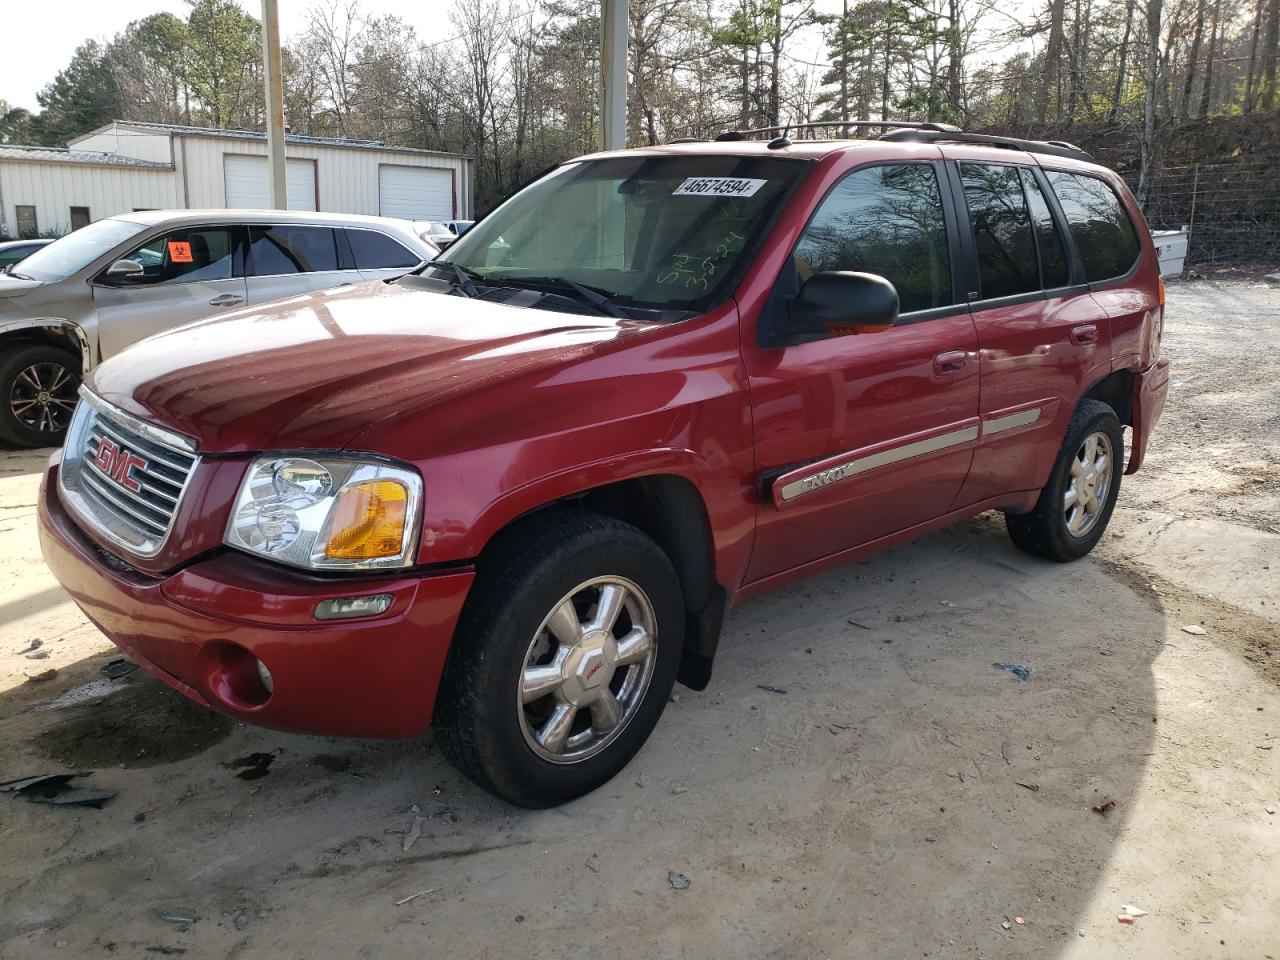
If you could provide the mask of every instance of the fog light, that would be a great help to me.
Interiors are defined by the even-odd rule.
[[[392,604],[393,594],[379,594],[366,596],[326,600],[317,605],[314,616],[319,620],[332,620],[374,616],[384,613]]]
[[[263,661],[257,659],[256,665],[259,678],[264,688],[268,695],[273,694],[273,679],[271,673]]]

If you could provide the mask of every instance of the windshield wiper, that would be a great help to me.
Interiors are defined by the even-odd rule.
[[[465,295],[470,298],[478,298],[480,294],[473,281],[472,276],[467,270],[456,263],[451,261],[435,260],[428,262],[428,267],[446,270],[452,273],[453,277],[450,286],[461,291]]]
[[[6,268],[5,274],[19,279],[31,281],[35,279],[23,273],[15,271],[10,268]]]
[[[503,285],[514,286],[530,285],[551,287],[572,292],[580,299],[594,306],[607,315],[620,319],[631,319],[629,314],[609,299],[615,294],[585,285],[569,278],[553,276],[514,276],[501,278]]]

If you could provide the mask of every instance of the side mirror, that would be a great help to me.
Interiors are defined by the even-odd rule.
[[[145,271],[143,265],[135,260],[121,259],[114,262],[107,270],[104,275],[106,279],[118,282],[125,282],[143,278]]]
[[[794,335],[839,335],[881,332],[893,326],[899,314],[899,297],[893,284],[883,277],[873,274],[845,271],[831,271],[814,274],[806,281],[790,304],[787,332]]]

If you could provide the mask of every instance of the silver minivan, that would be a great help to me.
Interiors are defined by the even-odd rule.
[[[0,275],[0,439],[21,446],[57,446],[63,439],[82,375],[94,365],[146,336],[219,313],[306,292],[402,275],[440,252],[433,243],[420,237],[410,222],[374,217],[277,211],[212,210],[136,212],[96,221],[44,247]]]

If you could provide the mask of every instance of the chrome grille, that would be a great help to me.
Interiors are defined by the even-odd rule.
[[[79,520],[128,552],[141,557],[154,556],[162,548],[170,532],[185,489],[198,460],[194,443],[186,438],[138,420],[110,406],[82,386],[80,401],[68,430],[58,482],[64,501]]]

